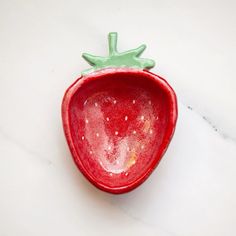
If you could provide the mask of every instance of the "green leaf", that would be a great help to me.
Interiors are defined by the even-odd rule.
[[[92,67],[91,69],[83,71],[82,74],[86,74],[99,69],[111,67],[128,67],[132,68],[149,69],[153,67],[154,67],[155,63],[152,59],[139,58],[140,56],[146,48],[146,45],[142,45],[135,49],[119,53],[117,50],[117,34],[116,32],[112,32],[108,34],[109,50],[109,54],[107,57],[95,56],[87,53],[83,53],[82,56]]]

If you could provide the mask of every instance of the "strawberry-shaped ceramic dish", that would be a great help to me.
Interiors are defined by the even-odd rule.
[[[63,125],[66,138],[75,163],[84,176],[93,184],[100,189],[112,193],[125,193],[139,186],[151,173],[157,165],[165,152],[174,133],[177,117],[177,102],[175,93],[168,83],[161,77],[146,70],[154,66],[154,60],[138,58],[147,46],[143,45],[135,49],[120,53],[117,50],[117,33],[110,33],[108,37],[109,41],[109,55],[106,57],[100,57],[87,54],[83,54],[84,59],[92,65],[92,69],[83,72],[81,77],[74,82],[67,90],[64,96],[62,104],[62,113]]]

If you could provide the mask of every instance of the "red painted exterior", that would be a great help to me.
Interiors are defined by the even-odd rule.
[[[104,191],[115,194],[121,194],[132,190],[144,182],[156,167],[164,154],[169,144],[174,133],[178,114],[177,105],[177,101],[175,93],[168,83],[164,79],[159,76],[147,71],[125,68],[113,68],[109,69],[104,69],[79,78],[69,87],[65,93],[62,104],[62,116],[64,132],[73,158],[76,165],[85,177],[95,186]],[[90,160],[87,149],[93,145],[90,138],[90,143],[83,135],[84,145],[81,139],[82,132],[91,132],[86,129],[82,119],[88,110],[84,110],[84,101],[91,98],[94,91],[102,91],[103,87],[106,87],[105,93],[118,97],[118,101],[123,101],[124,105],[120,104],[113,108],[115,113],[117,108],[117,114],[110,113],[115,123],[117,129],[121,130],[118,136],[114,137],[110,134],[108,138],[113,140],[120,147],[118,141],[126,138],[122,130],[128,130],[124,121],[121,120],[121,113],[127,114],[136,118],[140,115],[145,104],[141,104],[142,102],[137,95],[137,91],[148,91],[153,100],[153,105],[147,112],[154,111],[154,116],[158,114],[162,118],[158,121],[153,120],[151,124],[158,129],[153,132],[155,135],[149,143],[149,133],[144,137],[142,133],[137,137],[132,138],[138,150],[135,154],[131,153],[130,156],[135,155],[137,162],[123,172],[113,174],[98,164],[98,158],[104,158],[95,156]],[[137,96],[137,109],[127,105],[126,102],[129,97]],[[103,105],[99,111],[103,109],[105,114],[111,108],[108,102],[104,100]],[[137,131],[144,132],[145,126],[140,127],[133,121],[132,126],[137,127]],[[94,142],[98,142],[93,147],[99,154],[99,142],[94,137]],[[131,88],[130,95],[126,93],[122,93],[122,86],[126,89]],[[141,143],[145,143],[148,149],[144,151],[140,151]],[[106,128],[108,133],[114,126]],[[93,120],[95,129],[97,122]],[[108,158],[113,158],[111,153]],[[124,79],[127,78],[127,86]],[[132,82],[134,89],[131,89]],[[114,168],[116,164],[112,164]],[[111,88],[111,93],[108,88]]]

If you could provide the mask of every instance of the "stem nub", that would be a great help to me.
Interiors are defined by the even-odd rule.
[[[109,54],[110,56],[116,54],[117,52],[117,33],[115,32],[110,32],[108,36],[109,50]]]

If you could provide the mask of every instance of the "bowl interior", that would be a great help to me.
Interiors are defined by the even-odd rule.
[[[153,163],[157,163],[161,157],[159,150],[164,141],[166,132],[168,128],[169,118],[171,114],[170,103],[168,92],[151,77],[141,73],[118,73],[101,75],[94,78],[88,78],[83,81],[71,99],[69,106],[69,113],[70,129],[75,149],[79,160],[74,160],[80,162],[87,174],[101,184],[111,187],[121,187],[131,184],[142,176],[152,167]]]

